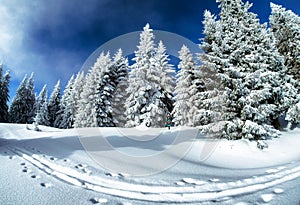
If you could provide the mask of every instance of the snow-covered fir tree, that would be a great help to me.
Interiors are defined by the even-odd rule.
[[[25,123],[26,121],[24,116],[25,114],[25,107],[23,97],[26,89],[27,77],[26,75],[25,75],[16,92],[16,94],[12,101],[11,105],[9,109],[9,121],[13,123]]]
[[[298,103],[292,106],[291,107],[288,111],[286,115],[286,120],[287,120],[292,124],[299,124],[300,122],[300,102],[298,102]]]
[[[74,127],[98,127],[97,115],[97,99],[99,96],[100,86],[102,85],[102,81],[106,72],[107,72],[110,65],[111,61],[109,53],[105,54],[102,52],[93,66],[89,71],[86,77],[84,86],[83,87],[84,92],[81,92],[79,103],[78,112],[75,117]]]
[[[200,46],[204,53],[198,55],[199,59],[202,63],[199,68],[198,72],[196,72],[196,78],[198,78],[198,85],[193,85],[195,91],[190,99],[193,101],[193,107],[189,115],[193,125],[197,126],[201,126],[209,124],[220,120],[222,113],[223,100],[222,95],[224,90],[221,81],[220,77],[215,68],[215,64],[206,57],[213,55],[217,55],[219,51],[216,48],[221,45],[219,37],[220,33],[220,27],[219,23],[216,19],[216,17],[206,10],[204,14],[203,26],[204,25],[203,33],[205,37],[202,39],[200,39],[202,43]]]
[[[272,36],[267,32],[266,25],[261,25],[255,14],[248,11],[251,6],[249,3],[244,4],[241,0],[219,0],[221,9],[219,22],[221,27],[218,39],[222,39],[222,41],[215,40],[212,45],[213,52],[204,57],[209,61],[220,77],[223,84],[224,90],[221,97],[223,100],[222,115],[218,121],[201,127],[205,132],[209,132],[230,139],[236,139],[245,138],[257,140],[272,137],[277,137],[278,133],[274,128],[277,124],[278,117],[286,111],[293,101],[295,97],[295,88],[290,84],[283,61],[276,48]]]
[[[131,67],[131,70],[129,74],[129,83],[127,91],[130,94],[126,101],[126,108],[127,122],[126,126],[136,126],[142,124],[149,126],[158,127],[164,126],[166,113],[169,111],[167,105],[164,101],[165,95],[162,87],[160,83],[160,79],[159,77],[162,71],[162,68],[157,66],[157,62],[154,57],[157,57],[157,49],[155,48],[153,31],[147,23],[140,35],[140,42],[137,48],[138,48],[133,59],[134,63]]]
[[[0,122],[8,122],[8,104],[7,104],[9,100],[9,87],[10,75],[8,70],[3,76],[3,65],[0,65]]]
[[[113,59],[113,66],[115,67],[116,73],[116,86],[111,100],[112,110],[112,114],[114,125],[117,127],[124,127],[126,123],[126,118],[125,111],[126,113],[125,100],[123,99],[127,99],[128,95],[127,91],[126,90],[128,86],[128,67],[129,67],[127,58],[123,57],[122,50],[123,49],[119,49],[117,53],[115,55]]]
[[[27,79],[27,76],[25,76],[18,88],[15,96],[13,100],[12,101],[9,111],[10,122],[15,123],[32,123],[35,115],[35,97],[34,88],[33,75],[32,73],[29,79]]]
[[[74,75],[72,75],[65,88],[60,102],[60,109],[57,116],[55,124],[56,124],[58,128],[66,129],[68,128],[72,128],[74,121],[74,112],[75,108],[74,101]]]
[[[26,113],[26,123],[32,123],[34,120],[35,114],[36,96],[34,90],[34,82],[33,78],[34,74],[32,73],[27,82],[26,87],[26,88],[23,100],[25,101],[26,109],[25,107]]]
[[[176,84],[175,81],[175,77],[176,73],[174,68],[173,65],[169,64],[169,56],[166,52],[166,48],[163,43],[162,41],[159,41],[154,58],[154,65],[156,68],[158,72],[159,79],[158,83],[160,86],[160,92],[162,93],[162,97],[161,98],[169,113],[172,112],[174,104],[174,95],[173,97],[174,89]],[[155,75],[155,73],[152,74]]]
[[[293,76],[296,81],[298,93],[300,93],[300,38],[300,17],[290,10],[287,10],[281,6],[271,3],[271,14],[269,18],[271,27],[271,30],[275,37],[276,41],[276,45],[279,51],[284,57],[286,66],[289,74]]]
[[[184,44],[179,52],[179,57],[180,61],[178,65],[179,70],[177,74],[177,82],[175,90],[176,95],[175,100],[174,108],[173,112],[174,120],[175,125],[186,125],[190,124],[189,120],[188,115],[192,106],[190,103],[189,99],[192,97],[190,93],[190,89],[192,85],[195,78],[195,70],[196,64],[193,58],[193,56],[189,49]]]
[[[56,120],[58,117],[59,112],[60,108],[60,95],[61,97],[60,90],[60,81],[58,81],[53,90],[50,96],[48,104],[48,110],[49,116],[48,114],[49,121],[49,125],[52,127],[58,127],[58,126],[60,122]]]
[[[81,72],[78,72],[74,81],[73,90],[73,99],[74,111],[73,115],[74,121],[72,127],[74,127],[75,117],[78,113],[79,106],[80,96],[83,91],[84,86],[85,82],[85,76],[83,71],[79,71]]]
[[[48,110],[48,100],[47,87],[45,84],[42,89],[37,98],[36,105],[36,112],[34,120],[34,122],[36,126],[41,125],[49,126],[49,122],[48,115],[49,115]]]
[[[97,122],[98,126],[103,127],[110,127],[115,126],[112,111],[112,106],[111,104],[112,100],[116,87],[118,83],[117,68],[116,64],[112,63],[110,57],[108,52],[107,56],[108,56],[106,63],[102,65],[103,78],[98,83],[98,88],[96,92],[97,96],[96,97],[96,114]]]

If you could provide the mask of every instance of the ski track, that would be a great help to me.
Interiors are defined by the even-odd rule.
[[[7,147],[9,150],[30,163],[42,171],[55,178],[73,185],[98,192],[110,195],[129,199],[153,202],[185,203],[190,202],[217,201],[229,199],[234,196],[254,193],[300,177],[300,165],[289,170],[284,170],[285,167],[280,167],[276,169],[267,170],[266,174],[258,177],[248,178],[231,182],[222,183],[217,179],[209,179],[205,181],[189,178],[183,178],[181,182],[176,182],[177,186],[163,186],[153,185],[131,184],[124,181],[118,181],[99,176],[93,175],[89,172],[80,172],[77,170],[87,170],[87,165],[80,164],[74,167],[77,169],[60,165],[55,162],[52,157],[47,157],[51,160],[46,159],[46,155],[30,153],[30,151],[22,149],[18,147]],[[271,195],[263,195],[262,199],[266,202],[272,199]],[[281,193],[284,191],[280,189],[274,189],[274,193]]]

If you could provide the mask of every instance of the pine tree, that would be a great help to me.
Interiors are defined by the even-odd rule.
[[[300,17],[293,12],[282,7],[282,6],[271,3],[271,14],[269,18],[271,27],[271,30],[275,37],[276,41],[276,45],[280,53],[284,56],[285,64],[288,70],[288,74],[292,75],[295,80],[297,81],[296,85],[298,90],[298,95],[300,92],[300,34]]]
[[[34,91],[33,72],[28,80],[26,74],[23,80],[17,90],[16,95],[13,100],[11,105],[9,111],[10,122],[15,123],[32,123],[34,119],[35,113],[35,95]]]
[[[195,70],[196,64],[190,51],[184,44],[179,52],[179,57],[180,61],[178,65],[179,70],[177,76],[177,82],[175,90],[176,95],[175,99],[176,99],[173,112],[174,120],[175,125],[186,125],[190,124],[189,118],[188,117],[188,113],[189,113],[192,106],[188,100],[192,97],[190,93],[190,89],[192,85],[195,78]]]
[[[47,92],[46,85],[44,85],[40,93],[37,98],[36,107],[36,112],[34,120],[34,122],[36,126],[41,125],[49,126],[50,122],[49,124],[48,114],[49,116],[48,109],[48,96]]]
[[[116,73],[116,87],[111,100],[112,112],[113,122],[115,126],[120,127],[124,127],[126,123],[126,116],[125,114],[126,110],[125,103],[124,99],[127,99],[128,95],[127,91],[126,90],[128,86],[128,60],[122,56],[122,51],[120,48],[117,53],[115,55],[113,59],[113,66],[115,67]]]
[[[74,112],[75,108],[74,101],[74,75],[72,75],[66,86],[60,102],[60,109],[58,113],[58,118],[56,119],[56,123],[54,124],[58,125],[56,126],[63,129],[72,128],[74,121]]]
[[[112,63],[108,52],[107,57],[108,55],[107,61],[106,63],[102,65],[102,68],[103,76],[100,82],[98,82],[99,86],[99,87],[96,92],[97,97],[96,98],[96,114],[97,122],[98,126],[103,127],[110,127],[115,126],[112,113],[112,107],[111,102],[118,82],[117,81],[117,69],[118,69],[114,63]]]
[[[83,88],[84,92],[81,92],[79,103],[78,112],[75,117],[74,127],[98,127],[98,123],[97,118],[98,117],[97,110],[97,99],[99,96],[100,88],[102,84],[105,72],[107,72],[108,68],[110,64],[110,58],[109,53],[105,54],[102,52],[93,66],[89,71],[86,77],[85,83]]]
[[[60,81],[58,81],[53,90],[50,96],[48,104],[49,120],[49,125],[52,127],[58,127],[58,126],[60,122],[56,120],[58,117],[59,112],[60,108]]]
[[[129,74],[129,85],[127,91],[130,94],[126,101],[126,108],[127,122],[126,126],[136,126],[141,124],[145,124],[147,126],[161,127],[165,125],[165,120],[166,112],[168,112],[168,108],[164,99],[168,98],[171,96],[166,96],[160,83],[160,73],[162,68],[157,66],[157,62],[155,58],[156,57],[157,49],[155,48],[153,31],[150,28],[149,24],[147,24],[140,35],[140,42],[137,48],[138,48],[133,59],[136,62],[131,66],[131,70]]]
[[[300,102],[298,102],[298,103],[292,106],[291,107],[288,111],[286,115],[286,121],[287,119],[290,123],[295,124],[299,124],[300,122]]]
[[[3,69],[3,65],[0,65],[0,122],[8,122],[8,105],[7,105],[9,98],[9,87],[10,75],[8,70],[4,76],[2,76]]]
[[[49,115],[48,110],[48,103],[47,94],[46,85],[44,85],[38,97],[37,97],[35,109],[36,111],[33,124],[35,126],[34,130],[36,131],[40,131],[39,125],[42,125],[49,126],[49,122],[48,115]]]
[[[279,116],[288,108],[295,97],[295,90],[289,81],[283,61],[276,48],[272,36],[267,32],[266,25],[261,25],[255,14],[248,11],[251,6],[249,3],[244,4],[239,0],[233,1],[219,0],[221,9],[219,22],[221,27],[217,37],[212,43],[212,52],[204,57],[211,63],[210,66],[215,69],[222,82],[224,90],[215,103],[219,103],[221,98],[222,114],[217,122],[211,123],[201,128],[205,131],[229,139],[236,139],[245,138],[257,140],[272,137],[277,137],[278,133],[274,128],[275,123]]]
[[[11,105],[9,109],[9,116],[10,120],[9,121],[13,123],[26,123],[25,116],[24,118],[25,110],[25,109],[23,97],[26,89],[27,77],[26,75],[25,75],[16,92],[16,94],[12,101]]]
[[[74,113],[74,121],[72,127],[74,127],[75,119],[75,117],[78,113],[79,108],[80,96],[83,91],[84,86],[85,82],[85,76],[83,71],[79,72],[78,72],[74,81],[73,91],[73,95]]]
[[[174,99],[173,92],[174,94],[175,82],[175,77],[176,73],[174,68],[173,65],[169,64],[169,57],[166,52],[166,48],[161,40],[158,44],[154,58],[154,64],[158,71],[159,80],[158,83],[160,86],[160,91],[162,94],[162,100],[164,104],[167,109],[165,112],[171,113],[173,109]]]
[[[204,13],[204,18],[203,22],[204,28],[203,33],[205,36],[205,38],[199,40],[202,42],[200,46],[204,53],[198,55],[199,59],[202,63],[199,68],[199,69],[195,78],[198,79],[198,84],[196,87],[195,83],[192,87],[193,89],[191,100],[192,100],[194,105],[189,115],[190,116],[190,120],[194,126],[203,126],[221,120],[223,101],[222,95],[224,90],[222,84],[219,73],[218,73],[212,58],[209,56],[217,56],[219,52],[217,48],[221,47],[221,39],[219,39],[220,31],[220,25],[215,16],[206,10]]]
[[[25,115],[26,119],[25,122],[28,123],[33,123],[35,115],[35,111],[36,97],[34,90],[34,84],[33,75],[34,75],[33,72],[27,82],[25,92],[23,98],[23,99],[25,102]]]

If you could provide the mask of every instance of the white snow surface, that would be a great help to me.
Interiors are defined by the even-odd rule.
[[[298,205],[300,201],[300,129],[283,132],[279,138],[267,141],[269,148],[262,150],[258,149],[255,142],[244,140],[231,141],[216,139],[210,139],[200,134],[196,128],[183,127],[173,128],[169,131],[164,129],[141,127],[137,128],[99,128],[101,135],[117,148],[120,152],[138,156],[147,156],[162,152],[172,146],[170,138],[179,136],[185,139],[178,144],[192,144],[186,153],[173,153],[170,158],[179,158],[177,162],[167,169],[159,171],[155,170],[152,175],[142,176],[136,176],[116,170],[108,170],[99,164],[84,148],[80,141],[85,132],[79,131],[75,129],[63,130],[41,126],[41,132],[26,129],[26,125],[10,124],[0,124],[0,158],[1,162],[0,171],[0,204],[8,205],[13,204],[104,204],[186,204],[292,204]],[[138,160],[126,165],[120,159],[113,163],[122,166],[129,166],[133,169],[152,169],[149,164],[142,164]],[[98,151],[112,154],[114,149],[104,149],[100,146]],[[87,133],[91,133],[94,128],[86,128]]]

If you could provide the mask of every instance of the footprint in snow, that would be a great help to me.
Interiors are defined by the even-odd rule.
[[[266,203],[270,202],[273,198],[273,194],[263,194],[262,193],[261,198],[264,203]]]
[[[20,164],[20,165],[24,166],[26,163],[24,162]]]
[[[62,160],[65,162],[66,162],[70,161],[67,159]]]
[[[118,177],[119,175],[120,174],[112,173],[105,173],[106,176],[114,177]]]
[[[280,194],[284,192],[284,190],[280,188],[276,188],[272,191],[276,194]]]
[[[31,173],[32,171],[26,167],[25,166],[22,170],[22,172],[27,173]]]
[[[50,183],[40,183],[41,186],[47,188],[52,187],[52,184]]]
[[[51,159],[52,161],[57,159],[54,157],[50,157],[50,161]]]
[[[103,204],[108,202],[108,200],[104,198],[97,198],[95,197],[89,200],[94,204]]]
[[[39,179],[41,177],[36,175],[31,175],[31,178],[34,179]]]
[[[220,180],[216,178],[213,178],[208,180],[211,182],[219,182]]]
[[[14,159],[16,157],[12,156],[9,156],[9,159]]]

